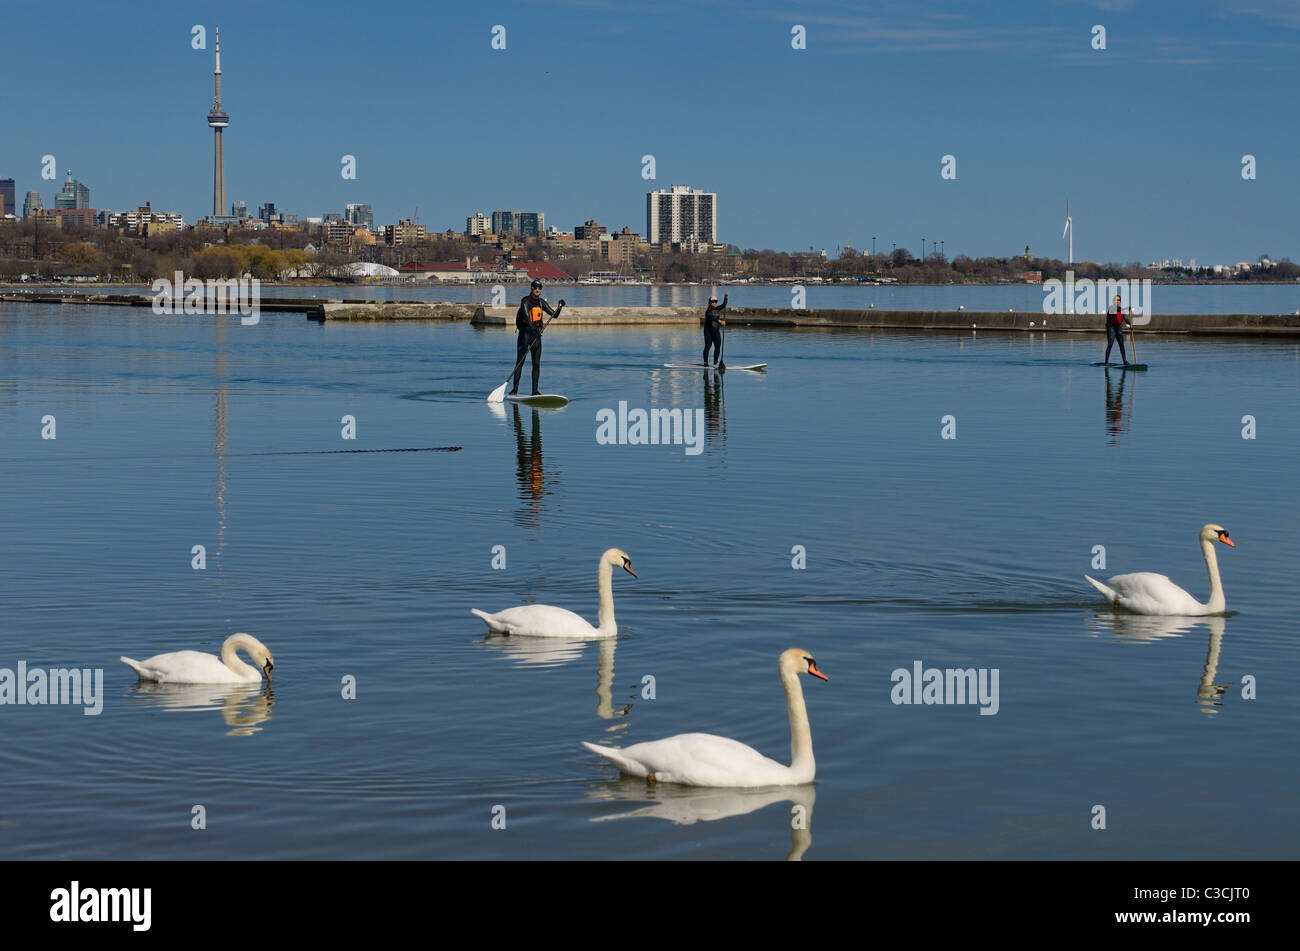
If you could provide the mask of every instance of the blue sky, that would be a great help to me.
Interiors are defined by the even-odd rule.
[[[58,183],[39,179],[41,156],[49,154],[92,189],[92,205],[117,210],[149,202],[192,220],[210,211],[212,135],[204,121],[212,99],[212,24],[222,26],[223,101],[232,118],[225,145],[228,198],[304,214],[339,213],[348,201],[370,202],[379,224],[414,214],[432,230],[463,229],[468,214],[515,207],[546,212],[547,223],[568,230],[587,219],[644,233],[646,190],[677,183],[719,193],[719,239],[746,247],[798,250],[905,246],[942,239],[947,253],[1009,255],[1025,248],[1064,258],[1064,203],[1068,196],[1076,227],[1075,259],[1124,261],[1179,256],[1209,263],[1300,255],[1300,136],[1294,114],[1300,77],[1300,3],[1290,0],[1157,3],[1144,0],[961,2],[860,2],[541,0],[529,2],[104,3],[9,0],[0,23],[5,42],[0,79],[8,93],[0,126],[0,177],[15,177],[18,199],[35,187],[49,205]],[[191,49],[191,26],[208,26],[207,50]],[[357,156],[357,179],[340,177],[342,155]],[[506,26],[506,50],[491,50],[492,26]],[[1106,27],[1107,50],[1089,48],[1095,24]],[[944,154],[956,156],[956,180],[939,177]],[[807,49],[791,49],[793,25],[807,27]],[[656,181],[640,177],[645,153],[656,156]],[[1240,176],[1244,154],[1257,158],[1257,180]]]

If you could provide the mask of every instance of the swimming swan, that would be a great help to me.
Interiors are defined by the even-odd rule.
[[[1139,614],[1148,615],[1203,616],[1224,613],[1226,603],[1213,543],[1217,541],[1235,548],[1226,530],[1216,524],[1207,524],[1201,530],[1199,538],[1209,578],[1210,594],[1208,603],[1203,604],[1164,575],[1151,572],[1132,573],[1111,577],[1105,585],[1085,574],[1086,579],[1107,598],[1109,602]]]
[[[584,742],[583,746],[611,761],[624,773],[647,778],[648,782],[668,782],[710,787],[735,787],[784,786],[808,783],[814,779],[815,769],[810,727],[799,677],[802,673],[828,680],[817,668],[814,659],[804,650],[793,648],[782,653],[779,660],[780,677],[785,693],[791,733],[791,766],[786,766],[762,755],[752,748],[733,739],[708,734],[688,733],[617,749]]]
[[[613,567],[621,567],[634,577],[638,577],[631,568],[629,556],[621,550],[612,548],[603,553],[598,564],[599,627],[593,627],[582,617],[566,609],[541,604],[517,606],[492,614],[471,608],[472,613],[484,620],[493,632],[525,636],[575,638],[590,639],[615,637],[617,633],[613,605],[611,576]]]
[[[246,633],[234,633],[223,642],[220,659],[215,655],[189,650],[160,654],[140,662],[124,656],[119,659],[132,668],[142,680],[163,683],[201,684],[248,683],[260,682],[263,671],[269,684],[274,663],[270,651],[257,639]],[[237,656],[240,650],[246,651],[257,666],[249,666]]]

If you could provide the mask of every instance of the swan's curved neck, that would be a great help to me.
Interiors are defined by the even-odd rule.
[[[221,656],[222,663],[233,672],[242,677],[247,677],[258,674],[257,668],[245,663],[238,655],[240,648],[249,649],[247,645],[238,640],[229,641],[223,645]]]
[[[813,752],[810,725],[798,672],[788,668],[781,671],[781,679],[785,692],[791,732],[791,771],[805,777],[801,782],[809,781],[815,772],[815,762]]]
[[[599,598],[598,617],[598,629],[602,634],[613,635],[617,634],[617,626],[615,620],[612,592],[612,564],[602,559],[598,567],[598,594]]]
[[[1212,613],[1222,612],[1226,606],[1226,601],[1223,589],[1213,540],[1202,538],[1201,545],[1209,579],[1210,595],[1207,606]]]

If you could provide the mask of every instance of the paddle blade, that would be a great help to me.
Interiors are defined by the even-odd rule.
[[[503,403],[505,394],[506,387],[510,381],[507,380],[489,394],[486,401],[490,403]]]

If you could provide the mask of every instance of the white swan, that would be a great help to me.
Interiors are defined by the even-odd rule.
[[[471,613],[483,619],[493,632],[524,636],[576,638],[587,639],[616,637],[617,633],[613,604],[611,575],[613,567],[621,567],[635,578],[629,556],[621,550],[612,548],[603,553],[598,564],[599,626],[595,628],[579,615],[566,609],[542,604],[517,606],[492,614],[471,608]]]
[[[611,761],[624,773],[647,778],[648,782],[669,782],[708,787],[747,787],[800,785],[814,780],[815,768],[810,726],[798,676],[804,673],[828,681],[817,668],[814,660],[805,650],[793,648],[782,653],[779,660],[780,677],[785,693],[791,733],[791,766],[786,766],[762,755],[752,748],[733,739],[708,734],[688,733],[617,749],[584,742],[583,746]]]
[[[1113,604],[1143,615],[1205,616],[1224,613],[1226,603],[1213,543],[1217,541],[1235,548],[1226,530],[1216,524],[1207,524],[1201,530],[1199,538],[1209,578],[1210,594],[1208,603],[1202,604],[1163,574],[1144,572],[1120,575],[1110,578],[1105,585],[1085,574],[1086,579]]]
[[[124,656],[119,659],[132,668],[142,680],[162,683],[211,684],[260,683],[263,671],[269,684],[274,663],[270,651],[257,639],[246,633],[234,633],[223,642],[220,659],[215,655],[189,650],[159,654],[140,662]],[[239,650],[245,650],[257,666],[249,666],[238,657]]]

